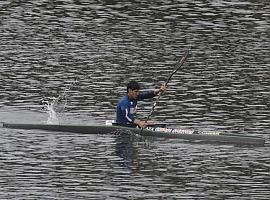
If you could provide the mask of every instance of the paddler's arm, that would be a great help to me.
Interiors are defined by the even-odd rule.
[[[134,119],[133,122],[133,124],[137,125],[141,128],[145,128],[145,126],[148,125],[144,122],[146,121],[137,120],[139,119]]]
[[[153,91],[144,92],[140,92],[139,97],[138,95],[138,100],[146,99],[155,97],[156,96],[160,94],[158,93],[165,92],[167,90],[167,86],[163,85],[158,89],[152,90]]]

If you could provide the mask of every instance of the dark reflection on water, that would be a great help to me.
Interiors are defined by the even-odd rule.
[[[115,144],[115,154],[121,158],[122,159],[119,163],[120,166],[125,167],[128,169],[132,170],[132,168],[131,168],[134,162],[134,159],[137,157],[136,154],[137,151],[133,144],[135,136],[126,134],[123,133],[118,136],[117,136]]]
[[[270,84],[269,18],[270,8],[268,1],[258,0],[232,1],[228,0],[220,1],[118,1],[57,1],[37,0],[33,1],[0,1],[0,121],[46,122],[47,115],[44,110],[43,101],[51,97],[68,96],[63,120],[73,123],[102,122],[114,117],[114,109],[118,98],[124,94],[127,81],[131,79],[139,80],[145,90],[165,82],[168,75],[174,68],[174,64],[183,54],[185,50],[191,46],[192,54],[185,65],[172,79],[169,90],[162,97],[152,119],[177,126],[207,129],[217,129],[234,133],[248,133],[262,136],[269,140],[270,122],[269,88]],[[256,148],[185,143],[177,140],[144,139],[135,137],[75,135],[59,133],[55,134],[31,131],[13,131],[1,129],[0,194],[1,199],[193,199],[269,199],[269,142],[266,147]],[[140,117],[146,117],[151,107],[151,101],[140,103]]]

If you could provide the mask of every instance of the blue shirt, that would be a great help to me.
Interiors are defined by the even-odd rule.
[[[127,94],[118,101],[116,112],[116,123],[123,124],[132,124],[135,118],[134,116],[136,112],[137,106],[137,101],[145,99],[154,97],[156,96],[153,90],[148,92],[140,92],[137,99],[132,99],[134,100],[129,99],[128,95]]]

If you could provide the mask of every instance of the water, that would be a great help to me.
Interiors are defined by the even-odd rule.
[[[59,123],[84,124],[101,124],[106,120],[114,118],[114,111],[117,100],[125,93],[125,85],[130,80],[138,80],[145,89],[156,87],[166,81],[167,77],[174,69],[174,65],[191,45],[192,54],[183,67],[173,78],[169,84],[170,88],[161,98],[151,120],[166,122],[172,126],[213,130],[242,134],[247,133],[264,137],[267,141],[266,147],[245,147],[185,142],[180,140],[111,135],[90,135],[36,131],[0,129],[0,187],[0,199],[198,199],[269,199],[270,166],[269,151],[270,114],[269,93],[270,78],[269,21],[270,6],[268,1],[245,0],[241,1],[224,0],[214,1],[131,1],[127,2],[115,1],[49,1],[38,0],[34,1],[0,1],[0,67],[0,121],[45,123],[49,120],[45,102],[51,99],[59,98],[57,109]],[[146,117],[151,108],[152,100],[139,103],[139,117]]]

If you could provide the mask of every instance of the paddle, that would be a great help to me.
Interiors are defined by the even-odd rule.
[[[170,75],[167,80],[165,84],[165,86],[168,86],[168,84],[172,77],[182,66],[186,60],[189,54],[190,49],[188,49],[185,53],[183,57],[176,63],[176,67],[175,69]],[[155,102],[154,103],[150,112],[145,121],[145,125],[146,124],[152,115],[156,106],[156,105],[159,100],[161,96],[162,92],[159,92],[158,97],[157,97]],[[140,133],[141,134],[143,132],[144,128],[142,126]]]

